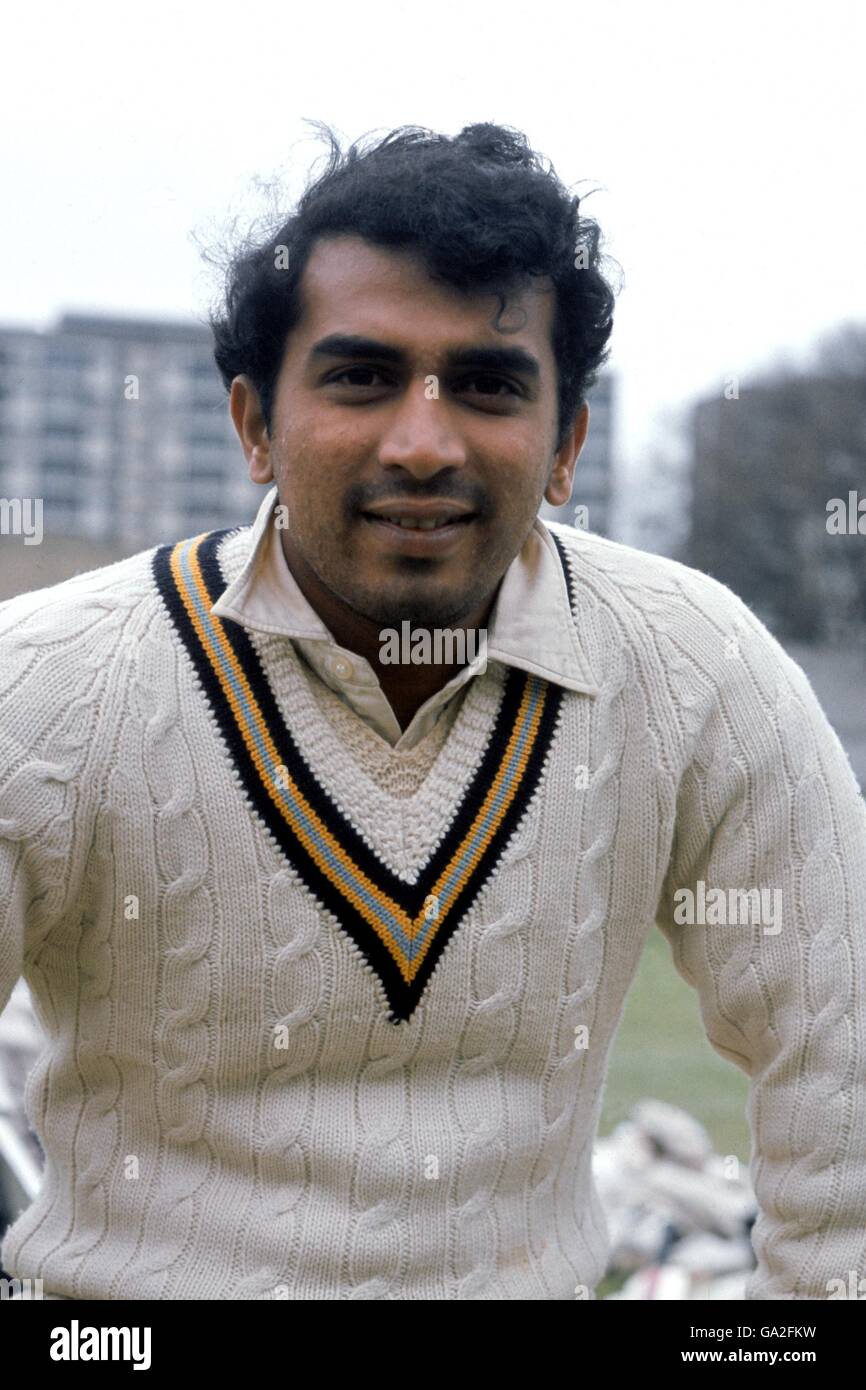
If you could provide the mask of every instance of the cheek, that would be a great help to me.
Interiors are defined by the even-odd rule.
[[[544,487],[544,478],[533,471],[523,471],[500,483],[495,493],[497,510],[497,519],[503,524],[519,527],[524,519],[536,513]]]

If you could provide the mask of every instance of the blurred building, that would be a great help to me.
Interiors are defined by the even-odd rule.
[[[574,526],[578,524],[584,529],[606,536],[611,536],[613,492],[612,482],[614,382],[613,373],[603,372],[587,397],[590,410],[590,423],[586,442],[577,461],[571,498],[564,506],[553,507],[545,501],[540,509],[541,519],[552,520]],[[582,519],[575,520],[575,509],[579,506],[586,506],[585,525]]]
[[[226,396],[212,356],[212,332],[201,324],[65,314],[52,331],[0,328],[0,495],[9,498],[41,498],[44,535],[100,543],[126,553],[208,529],[252,520],[263,492],[249,480],[245,461],[228,413]]]

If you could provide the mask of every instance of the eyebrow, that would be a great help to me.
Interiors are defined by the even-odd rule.
[[[540,362],[530,353],[520,347],[488,346],[479,344],[450,349],[445,354],[444,360],[446,369],[475,368],[486,370],[505,370],[521,375],[532,381],[538,381],[541,374]],[[370,358],[403,366],[408,363],[408,355],[399,347],[360,335],[332,334],[314,343],[308,359],[326,357],[356,360]]]

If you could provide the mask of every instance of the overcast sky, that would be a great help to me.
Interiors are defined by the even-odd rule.
[[[519,127],[579,194],[598,187],[584,208],[603,224],[608,250],[624,268],[610,360],[619,377],[618,456],[631,501],[639,494],[652,447],[671,439],[677,416],[697,392],[721,390],[731,372],[744,381],[764,364],[800,357],[815,337],[843,318],[866,319],[863,72],[866,5],[838,0],[644,4],[446,0],[431,5],[333,0],[323,5],[159,3],[145,5],[29,3],[6,16],[0,103],[5,153],[1,321],[44,326],[63,310],[202,315],[213,290],[191,233],[205,239],[231,214],[259,210],[254,181],[280,175],[295,194],[324,147],[303,117],[325,120],[345,140],[408,123],[453,133],[472,121],[492,120]]]

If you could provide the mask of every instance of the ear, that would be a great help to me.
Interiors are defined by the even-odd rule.
[[[587,435],[589,420],[589,406],[584,402],[576,414],[574,429],[567,437],[561,449],[557,452],[544,495],[545,499],[553,506],[558,507],[567,503],[571,495],[575,466]]]
[[[233,379],[230,392],[229,410],[248,464],[250,480],[257,483],[272,482],[274,477],[270,453],[270,441],[261,408],[260,398],[254,385],[246,375],[239,375]]]

